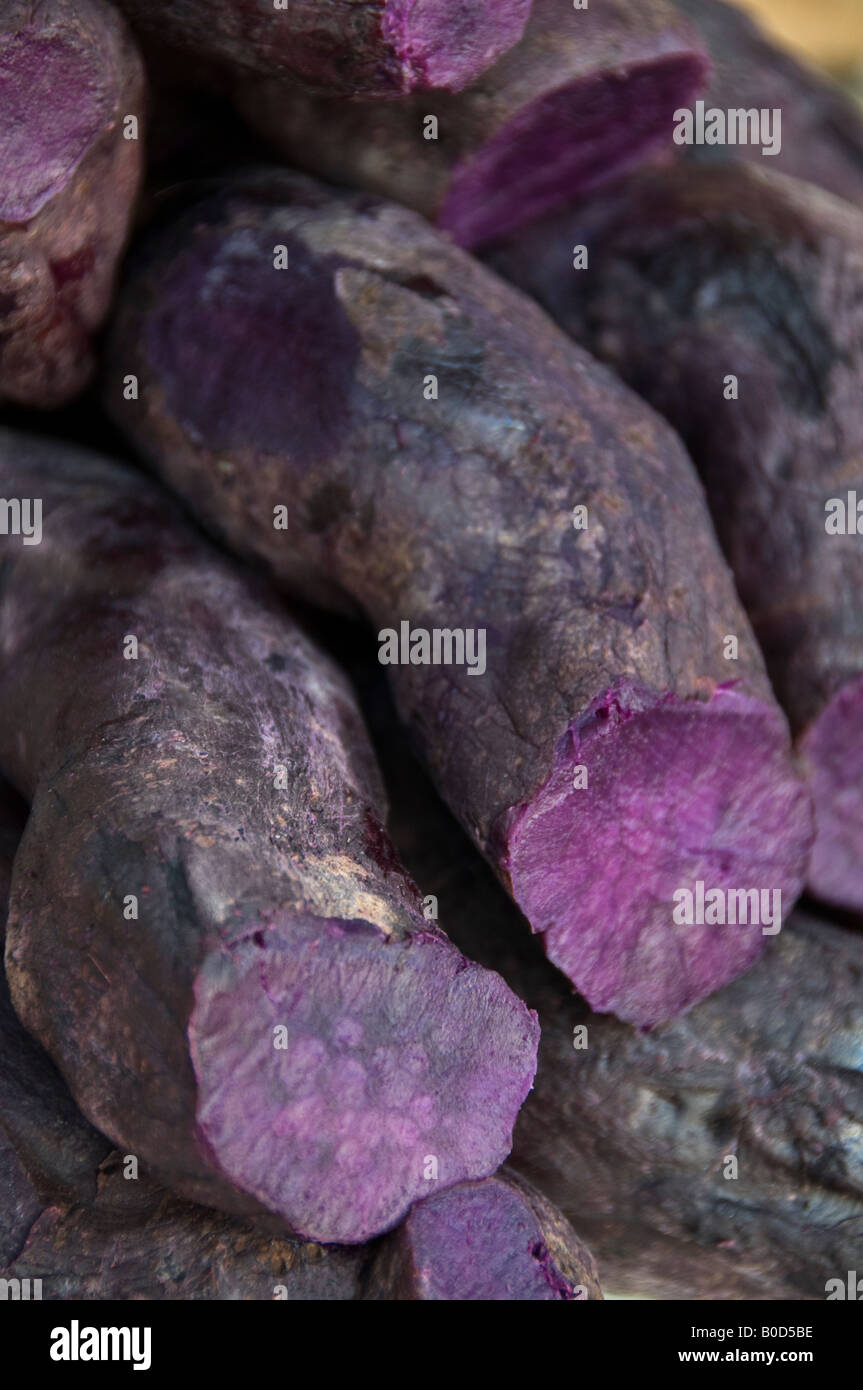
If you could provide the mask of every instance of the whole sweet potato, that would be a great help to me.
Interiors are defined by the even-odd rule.
[[[136,27],[189,53],[193,59],[212,59],[235,78],[252,73],[275,81],[288,99],[291,91],[285,80],[330,95],[395,98],[416,90],[442,88],[456,91],[470,83],[521,37],[530,8],[530,0],[374,0],[286,0],[262,5],[259,0],[221,0],[216,6],[205,0],[119,0],[119,5]]]
[[[0,433],[0,495],[42,501],[39,544],[12,533],[0,539],[0,766],[33,805],[15,867],[6,964],[16,1011],[58,1064],[87,1118],[173,1190],[232,1212],[270,1213],[311,1240],[359,1242],[394,1224],[433,1181],[442,1187],[491,1174],[510,1150],[512,1121],[533,1077],[536,1023],[498,978],[468,964],[423,914],[417,890],[399,867],[381,825],[383,791],[358,713],[343,679],[264,592],[205,546],[150,483],[96,456],[7,432]]]
[[[289,174],[263,172],[216,191],[161,229],[140,256],[122,297],[112,341],[107,396],[115,420],[196,512],[237,550],[264,561],[278,581],[313,601],[366,612],[378,630],[380,659],[389,661],[397,700],[445,796],[544,938],[547,951],[596,1007],[644,1024],[673,1016],[753,963],[765,943],[763,925],[677,925],[674,894],[758,890],[789,907],[799,888],[811,839],[809,804],[790,766],[787,734],[712,530],[693,468],[673,433],[613,376],[568,342],[537,309],[405,210],[330,191]],[[737,660],[726,660],[727,634],[737,638]]]
[[[707,63],[694,29],[664,0],[591,0],[589,7],[575,8],[570,0],[536,0],[522,41],[462,94],[435,92],[396,103],[347,103],[309,96],[278,83],[255,80],[238,89],[237,100],[244,117],[295,165],[396,199],[432,218],[461,245],[472,246],[500,235],[626,169],[671,140],[673,111],[694,97],[706,79]]]
[[[9,0],[0,10],[0,402],[46,408],[64,404],[84,387],[93,370],[91,339],[107,313],[118,259],[124,247],[141,174],[143,70],[125,26],[115,11],[101,0]]]
[[[812,186],[742,164],[715,167],[685,167],[636,175],[589,206],[541,224],[497,252],[496,265],[535,295],[579,341],[608,361],[677,428],[703,476],[718,533],[810,776],[818,827],[808,884],[825,902],[860,911],[863,903],[863,550],[863,213]],[[573,273],[569,260],[574,242],[589,249],[590,270]]]

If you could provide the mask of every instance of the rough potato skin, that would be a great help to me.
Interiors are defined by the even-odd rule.
[[[344,1299],[356,1296],[360,1269],[368,1257],[363,1247],[327,1249],[259,1231],[254,1226],[175,1199],[143,1174],[127,1179],[122,1156],[82,1117],[49,1055],[28,1036],[12,1009],[4,972],[0,971],[0,1278],[41,1279],[43,1300],[98,1299],[273,1299],[275,1286],[282,1283],[291,1299]],[[0,785],[0,938],[3,934],[13,859],[23,825],[23,805],[5,784]]]
[[[613,367],[679,430],[705,483],[714,523],[812,781],[818,830],[809,883],[818,896],[841,907],[863,910],[863,878],[859,849],[863,832],[863,759],[858,751],[863,723],[863,625],[860,613],[863,546],[851,520],[844,535],[828,530],[830,501],[863,498],[863,214],[818,188],[740,163],[645,172],[629,178],[587,209],[574,208],[497,249],[494,265],[538,298],[563,327]],[[589,247],[590,269],[578,275],[568,269],[574,243]],[[738,377],[739,399],[723,399],[728,373]]]
[[[863,205],[863,123],[858,106],[835,85],[773,43],[755,22],[737,6],[724,4],[721,0],[675,0],[678,9],[696,25],[710,55],[713,72],[703,99],[707,107],[782,110],[782,149],[764,162],[759,146],[704,146],[687,151],[691,157],[713,164],[730,157],[754,163],[815,184],[849,201]]]
[[[94,362],[91,340],[109,308],[118,261],[125,245],[142,171],[144,80],[142,65],[123,21],[103,0],[10,0],[0,15],[0,77],[3,81],[5,113],[0,132],[0,402],[46,409],[62,405],[79,393],[91,378]],[[124,139],[123,118],[133,114],[139,122],[138,139]]]
[[[359,1242],[391,1226],[426,1188],[423,1155],[439,1156],[441,1185],[488,1175],[508,1153],[512,1122],[533,1075],[536,1023],[497,979],[468,965],[423,913],[417,890],[398,865],[381,825],[383,790],[361,720],[346,683],[263,589],[209,551],[151,483],[96,456],[7,432],[0,434],[0,496],[44,499],[42,544],[4,537],[0,613],[2,655],[0,765],[33,806],[17,859],[6,965],[17,1013],[57,1061],[86,1117],[175,1191],[240,1214],[269,1212],[308,1239]],[[287,1027],[288,1049],[275,1052],[276,1027]],[[130,634],[140,640],[137,660],[124,660]],[[345,1154],[351,1158],[351,1182],[342,1181]]]
[[[681,167],[635,175],[584,212],[573,210],[497,255],[494,264],[534,294],[563,327],[613,366],[670,421],[684,439],[705,481],[717,531],[754,625],[773,683],[797,733],[804,728],[842,683],[863,671],[863,634],[858,603],[863,577],[863,549],[856,538],[838,539],[825,531],[825,500],[855,487],[863,499],[863,407],[859,398],[863,371],[863,215],[808,185],[746,167],[728,166],[717,169]],[[574,236],[589,244],[592,268],[582,276],[563,274]],[[741,400],[723,400],[724,370],[739,374]]]
[[[137,1171],[82,1117],[48,1055],[27,1035],[12,1010],[4,977],[0,970],[0,1278],[41,1281],[42,1300],[286,1300],[299,1301],[478,1299],[601,1297],[592,1258],[557,1211],[521,1179],[504,1171],[482,1182],[456,1185],[451,1203],[435,1197],[390,1234],[366,1246],[341,1247],[302,1242],[179,1200]],[[0,935],[4,926],[13,855],[23,826],[23,807],[5,784],[0,784]],[[457,1220],[452,1211],[468,1197],[470,1211],[497,1218],[490,1226]],[[409,1263],[418,1240],[426,1263],[421,1271]]]
[[[412,91],[433,88],[461,89],[478,76],[520,38],[530,9],[530,0],[504,0],[493,5],[486,0],[371,0],[295,0],[277,7],[262,5],[256,0],[222,0],[215,6],[204,0],[119,0],[119,6],[134,25],[196,57],[216,60],[235,80],[253,74],[275,80],[287,96],[290,84],[340,97],[396,98]]]
[[[29,1228],[25,1244],[1,1274],[3,1278],[41,1279],[43,1300],[256,1301],[283,1298],[293,1301],[345,1301],[358,1297],[360,1272],[368,1256],[365,1247],[324,1247],[260,1230],[252,1224],[179,1200],[146,1178],[126,1180],[120,1155],[112,1154],[94,1176],[98,1190],[90,1203],[73,1205],[54,1204],[41,1210]]]
[[[863,945],[858,935],[797,914],[769,953],[750,973],[702,1003],[685,1018],[641,1036],[609,1018],[594,1017],[576,998],[564,1000],[561,990],[524,994],[541,1011],[543,1044],[538,1081],[516,1135],[513,1163],[556,1202],[595,1251],[607,1290],[667,1297],[824,1299],[827,1280],[858,1266],[863,1230],[863,1176],[856,1137],[863,1112],[863,1079],[859,1066],[862,1021]],[[574,1027],[587,1025],[587,1051],[573,1051]],[[738,1178],[726,1178],[729,1156],[738,1160]]]
[[[486,672],[473,677],[465,665],[392,665],[397,703],[448,802],[508,883],[512,821],[544,788],[574,721],[601,723],[606,709],[644,709],[656,698],[687,703],[687,718],[748,697],[736,759],[745,776],[745,728],[765,714],[776,732],[775,796],[755,839],[788,849],[798,880],[810,845],[809,815],[788,772],[787,745],[757,650],[706,516],[701,488],[676,437],[610,374],[568,342],[539,311],[404,209],[330,191],[288,174],[264,171],[217,191],[162,230],[142,249],[121,297],[110,348],[106,400],[117,424],[204,521],[238,552],[264,562],[277,581],[313,602],[366,613],[378,632],[405,622],[422,629],[485,629],[488,646]],[[572,507],[586,505],[591,523],[582,536],[573,528]],[[660,990],[649,1011],[687,1006]],[[724,637],[739,635],[739,661],[725,661]],[[131,374],[140,382],[139,399],[125,401],[122,382]],[[289,530],[272,527],[276,507],[289,506]],[[287,273],[272,269],[279,246],[290,254]],[[438,399],[423,394],[427,372],[438,380]],[[668,984],[667,954],[656,970]],[[780,824],[766,829],[781,804]]]
[[[331,192],[275,170],[237,183],[192,209],[143,250],[122,292],[112,337],[106,398],[113,416],[165,478],[230,546],[264,561],[277,580],[310,601],[350,611],[360,605],[380,628],[400,605],[415,625],[467,626],[481,616],[502,656],[482,679],[470,679],[462,668],[393,667],[401,711],[414,724],[438,779],[486,851],[496,816],[528,795],[549,770],[548,732],[620,675],[693,699],[729,675],[720,653],[721,633],[743,631],[740,677],[752,693],[768,699],[764,670],[705,520],[702,493],[672,432],[609,374],[561,336],[535,307],[398,207]],[[347,360],[328,363],[343,391],[329,399],[330,417],[303,421],[299,401],[282,450],[276,448],[279,400],[269,401],[294,352],[290,343],[265,380],[255,371],[255,400],[236,397],[208,421],[210,401],[188,399],[191,391],[211,389],[213,404],[242,363],[196,335],[201,322],[189,321],[189,356],[178,361],[179,331],[172,295],[201,256],[224,265],[230,312],[239,313],[241,294],[278,292],[269,248],[281,238],[307,274],[327,275],[317,291],[332,317],[325,327]],[[570,510],[581,501],[596,509],[604,524],[594,552],[578,557]],[[245,261],[230,255],[235,238],[253,239],[260,256]],[[124,402],[121,381],[128,371],[139,374],[141,400]],[[425,369],[439,373],[441,400],[423,402]],[[272,528],[272,508],[290,505],[288,537]],[[277,324],[265,324],[261,349],[277,351]],[[450,739],[435,737],[442,709],[448,711]],[[633,529],[645,556],[633,566]],[[477,765],[494,768],[493,776],[476,778]],[[302,383],[311,396],[324,382]]]
[[[435,895],[459,948],[502,974],[539,1013],[542,1029],[538,1078],[518,1121],[511,1164],[556,1204],[594,1253],[605,1294],[680,1299],[824,1299],[826,1281],[859,1267],[863,1230],[863,1173],[858,1135],[863,1111],[863,937],[797,911],[757,967],[677,1020],[644,1033],[592,1012],[545,959],[513,907],[432,792],[396,725],[379,681],[357,671],[391,797],[390,829],[404,862]],[[737,1157],[738,1178],[725,1178],[727,1156]],[[583,1027],[586,1047],[576,1048],[576,1029]]]
[[[177,1199],[127,1162],[81,1115],[50,1058],[25,1032],[12,1010],[4,975],[0,971],[0,1278],[41,1281],[40,1297],[46,1301],[93,1300],[273,1300],[302,1301],[476,1299],[601,1297],[592,1258],[552,1206],[518,1177],[503,1172],[482,1182],[456,1185],[453,1198],[500,1218],[503,1195],[511,1198],[508,1223],[498,1220],[477,1247],[475,1224],[453,1225],[452,1203],[426,1202],[419,1222],[426,1267],[407,1276],[405,1263],[416,1241],[416,1219],[411,1212],[400,1228],[367,1246],[344,1247],[309,1244]],[[23,827],[23,806],[4,783],[0,787],[0,934],[4,925],[13,856]]]
[[[293,164],[339,183],[357,186],[398,201],[437,221],[461,245],[474,246],[539,215],[560,201],[592,187],[632,165],[671,138],[673,111],[694,97],[704,82],[708,64],[695,31],[666,0],[592,0],[589,8],[576,10],[569,0],[535,0],[523,40],[464,92],[423,94],[395,103],[348,104],[287,89],[279,82],[254,80],[237,88],[236,99],[244,118]],[[437,120],[437,132],[429,134],[429,117]]]

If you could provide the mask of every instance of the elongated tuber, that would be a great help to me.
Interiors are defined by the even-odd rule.
[[[440,88],[457,91],[475,79],[521,37],[530,8],[530,0],[395,0],[298,0],[261,6],[258,0],[221,0],[215,7],[206,0],[119,0],[120,7],[137,27],[197,58],[213,59],[235,79],[252,73],[272,80],[288,101],[292,83],[330,95],[394,98],[413,91]]]
[[[560,1214],[523,1180],[505,1170],[484,1181],[461,1183],[414,1207],[397,1230],[367,1246],[322,1247],[257,1229],[254,1225],[179,1200],[158,1187],[129,1157],[109,1152],[109,1143],[82,1118],[48,1055],[27,1035],[12,1011],[5,980],[0,976],[0,1277],[43,1300],[114,1299],[343,1301],[347,1299],[452,1300],[566,1300],[601,1297],[593,1261]],[[4,922],[12,857],[21,829],[20,810],[0,786],[0,930]]]
[[[812,186],[738,165],[650,172],[625,181],[605,199],[536,227],[521,244],[515,239],[496,256],[499,267],[536,295],[565,328],[607,360],[679,430],[702,474],[717,529],[760,642],[776,692],[787,712],[813,788],[817,832],[808,884],[819,897],[840,907],[863,910],[863,630],[860,610],[863,558],[863,214]],[[589,249],[590,270],[576,275],[567,265],[573,239]]]
[[[428,920],[383,831],[381,783],[355,705],[344,681],[266,594],[209,551],[150,483],[95,456],[5,431],[0,434],[0,493],[32,518],[41,500],[39,544],[23,534],[2,537],[0,593],[0,765],[32,805],[12,888],[7,965],[15,1009],[57,1062],[87,1118],[174,1190],[232,1212],[271,1212],[310,1240],[359,1242],[394,1224],[433,1181],[442,1187],[491,1174],[509,1151],[512,1123],[533,1075],[537,1025],[498,978],[468,964]]]
[[[110,1153],[108,1141],[83,1120],[48,1055],[27,1036],[11,1009],[4,978],[0,975],[0,1272],[14,1298],[16,1288],[44,1300],[114,1299],[343,1301],[347,1299],[468,1300],[531,1300],[601,1298],[594,1263],[561,1215],[524,1181],[505,1171],[481,1182],[459,1184],[412,1209],[397,1230],[365,1247],[322,1247],[257,1229],[254,1225],[178,1200],[160,1188],[126,1156]],[[12,854],[21,828],[18,811],[0,787],[0,926],[4,920]]]
[[[264,561],[279,581],[315,602],[365,610],[375,626],[401,709],[448,801],[507,883],[553,958],[596,1007],[646,1025],[676,1014],[753,963],[779,919],[728,923],[698,912],[684,928],[673,913],[694,894],[740,892],[789,908],[799,889],[811,838],[809,803],[790,766],[787,732],[714,537],[693,467],[669,428],[610,374],[568,342],[537,309],[405,210],[335,193],[291,175],[263,172],[213,194],[156,234],[126,286],[113,335],[106,395],[116,421],[196,512],[237,550]]]
[[[671,140],[674,111],[698,94],[708,67],[694,29],[664,0],[594,0],[589,7],[576,8],[567,0],[536,0],[523,40],[463,94],[436,92],[396,103],[352,104],[311,97],[275,82],[251,81],[236,94],[243,116],[293,163],[339,182],[358,185],[397,200],[431,217],[460,244],[473,247],[542,214],[562,200],[588,190],[634,164]]]

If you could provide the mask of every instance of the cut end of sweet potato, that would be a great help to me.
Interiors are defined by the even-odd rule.
[[[572,724],[558,747],[554,770],[532,801],[510,813],[506,853],[513,894],[535,929],[543,933],[547,953],[595,1010],[612,1012],[637,1026],[648,1027],[676,1016],[751,967],[778,928],[775,911],[787,912],[800,892],[812,837],[810,804],[805,789],[789,769],[787,732],[779,715],[761,702],[721,686],[707,703],[656,695],[622,684],[596,700],[584,716]],[[707,895],[720,889],[723,906]]]
[[[426,1301],[583,1301],[601,1298],[593,1262],[559,1216],[552,1232],[528,1198],[528,1189],[497,1176],[482,1183],[466,1183],[414,1206],[397,1237],[402,1266],[401,1279],[410,1285],[414,1297]]]
[[[496,239],[641,163],[654,147],[670,142],[675,110],[688,104],[704,84],[709,66],[697,50],[596,71],[548,94],[522,109],[454,172],[437,221],[459,244],[469,248]]]
[[[805,733],[800,745],[807,766],[815,809],[816,835],[807,884],[814,895],[825,902],[844,909],[863,911],[863,859],[860,854],[863,841],[863,676],[844,684]]]
[[[538,1034],[536,1019],[507,989],[499,977],[465,961],[437,936],[423,935],[382,945],[382,932],[368,922],[293,918],[285,930],[273,925],[208,956],[199,972],[189,1031],[198,1086],[198,1126],[203,1140],[226,1176],[310,1240],[346,1243],[362,1242],[399,1221],[412,1203],[440,1188],[491,1174],[509,1153],[515,1117],[532,1083]]]
[[[103,81],[104,61],[69,30],[24,29],[14,33],[0,34],[0,88],[3,94],[3,119],[0,128],[0,167],[4,171],[0,187],[0,221],[25,224],[65,187],[93,143],[101,136],[116,99]]]
[[[462,90],[520,39],[530,12],[530,0],[503,0],[493,5],[475,4],[467,5],[461,0],[388,0],[381,19],[382,32],[399,62],[405,91],[432,89]]]

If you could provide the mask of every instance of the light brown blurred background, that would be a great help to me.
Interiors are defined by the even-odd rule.
[[[736,0],[741,7],[751,12],[768,29],[798,53],[825,68],[841,79],[855,86],[859,94],[863,94],[863,0]]]

